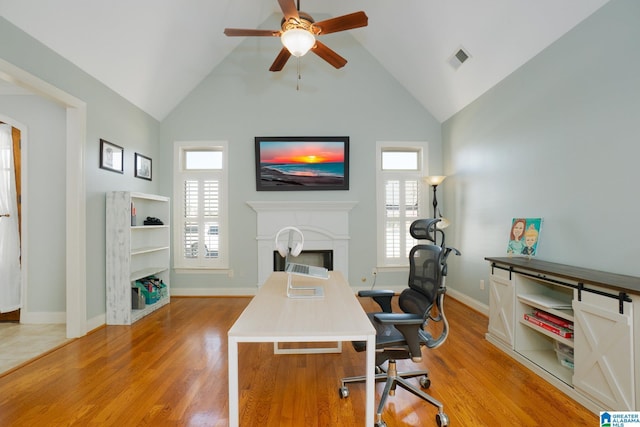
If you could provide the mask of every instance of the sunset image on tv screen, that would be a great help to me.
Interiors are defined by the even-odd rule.
[[[259,159],[259,185],[278,187],[309,187],[338,186],[343,184],[345,179],[345,165],[346,145],[344,141],[260,141],[257,147]]]

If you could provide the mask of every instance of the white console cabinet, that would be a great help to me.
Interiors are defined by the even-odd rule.
[[[596,413],[603,410],[620,411],[634,411],[640,409],[640,363],[635,360],[640,358],[640,337],[636,336],[640,323],[640,278],[609,273],[521,257],[486,258],[490,263],[490,287],[489,326],[486,339],[528,367],[574,399]],[[528,321],[525,317],[541,311],[551,314],[560,323],[573,326],[572,336],[565,337]],[[572,354],[571,360],[566,354]]]
[[[169,278],[170,256],[170,199],[163,196],[122,191],[107,192],[106,199],[106,322],[111,325],[129,325],[170,302]],[[166,286],[159,300],[140,309],[132,309],[132,287],[136,280],[151,276],[159,278]],[[146,217],[155,217],[162,221],[163,225],[143,225]],[[132,215],[132,208],[135,208],[135,220]]]

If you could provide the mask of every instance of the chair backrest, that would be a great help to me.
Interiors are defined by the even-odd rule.
[[[400,307],[404,312],[423,315],[432,306],[436,299],[442,283],[442,259],[443,247],[433,244],[418,244],[411,249],[409,256],[409,267],[410,265],[408,284],[409,288],[401,293],[399,301]],[[435,243],[437,230],[436,225],[440,220],[436,218],[417,219],[412,223],[409,230],[412,237],[417,240]]]
[[[435,226],[441,220],[428,218],[414,221],[410,227],[410,233],[416,240],[426,240],[433,243],[429,244],[418,244],[411,249],[409,256],[409,287],[402,292],[399,297],[399,305],[402,311],[423,316],[424,320],[423,327],[418,332],[421,342],[430,348],[435,348],[441,345],[447,338],[449,329],[443,305],[446,288],[444,283],[447,272],[447,259],[451,252],[460,255],[458,250],[444,245],[445,238],[442,230]],[[439,322],[443,325],[435,338],[426,330],[426,326],[429,321]],[[436,244],[437,233],[441,233],[441,245]]]
[[[423,315],[431,308],[436,301],[442,284],[442,269],[441,260],[443,249],[437,245],[427,245],[421,244],[413,247],[410,252],[409,259],[409,271],[408,288],[403,291],[399,298],[399,305],[402,311],[409,313]]]

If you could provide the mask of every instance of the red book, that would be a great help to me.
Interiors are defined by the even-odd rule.
[[[524,319],[531,323],[536,325],[555,334],[565,338],[573,338],[573,331],[554,324],[544,319],[531,315],[524,313]]]
[[[534,310],[534,315],[539,318],[544,319],[553,323],[558,326],[572,330],[574,327],[573,322],[567,320],[560,317],[544,311],[540,310]]]

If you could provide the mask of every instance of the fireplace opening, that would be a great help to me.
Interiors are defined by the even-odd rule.
[[[291,258],[291,262],[298,263],[327,268],[329,271],[333,271],[333,250],[304,250],[296,257]],[[285,267],[285,258],[280,255],[278,251],[273,251],[273,271],[284,271]]]

